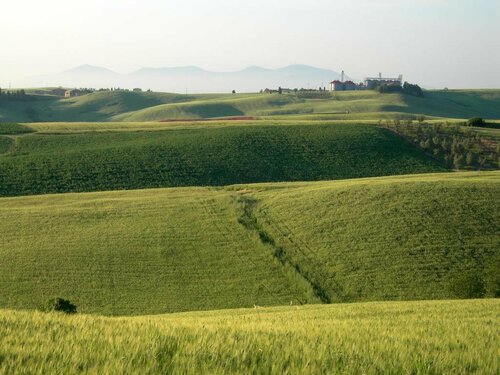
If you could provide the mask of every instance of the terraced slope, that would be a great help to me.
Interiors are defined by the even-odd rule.
[[[497,329],[500,304],[499,300],[475,300],[471,301],[453,301],[373,303],[326,306],[304,306],[175,314],[154,317],[106,318],[81,315],[72,317],[52,314],[6,311],[0,311],[0,344],[2,357],[0,373],[15,373],[22,369],[29,373],[41,373],[74,374],[78,373],[205,374],[264,374],[341,373],[358,374],[403,373],[422,374],[464,373],[495,374],[499,371],[497,348],[500,344]]]
[[[498,296],[500,208],[498,198],[500,187],[500,172],[485,172],[410,176],[327,182],[243,185],[215,189],[186,188],[5,198],[0,199],[0,286],[0,308],[35,308],[50,297],[61,296],[75,302],[80,311],[123,315],[251,306],[349,301],[461,298]]]
[[[163,131],[146,131],[80,132],[80,126],[68,124],[69,131],[59,134],[36,133],[18,136],[14,145],[4,146],[4,153],[0,155],[0,196],[142,188],[186,186],[216,186],[240,183],[309,180],[321,180],[431,172],[446,170],[439,164],[388,131],[372,126],[352,125],[276,126],[255,125],[251,126],[204,127],[178,129],[174,126]]]

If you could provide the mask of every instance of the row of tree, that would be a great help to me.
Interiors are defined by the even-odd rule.
[[[495,169],[500,167],[500,142],[485,141],[477,132],[469,128],[464,128],[458,125],[440,124],[414,123],[410,120],[403,124],[399,121],[388,121],[382,125],[394,131],[410,141],[423,150],[437,159],[442,160],[448,167],[452,167],[456,169]]]
[[[318,89],[314,89],[296,88],[293,89],[278,87],[278,89],[268,89],[270,88],[262,89],[261,88],[260,93],[278,93],[280,94],[285,93],[312,92],[325,92],[327,91],[326,87],[319,87]]]
[[[29,97],[26,93],[25,90],[7,91],[3,90],[0,87],[0,101],[24,101],[29,99]]]
[[[424,97],[424,93],[420,86],[416,84],[412,84],[407,82],[404,82],[403,86],[396,83],[392,84],[377,84],[372,88],[381,93],[401,93],[418,97]]]

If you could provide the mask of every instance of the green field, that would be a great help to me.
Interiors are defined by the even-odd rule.
[[[305,185],[281,190],[258,190],[247,198],[254,201],[253,213],[266,233],[283,253],[283,257],[295,265],[325,293],[327,302],[377,300],[491,296],[500,296],[500,280],[498,272],[500,265],[500,238],[500,206],[495,198],[499,192],[499,173],[486,174],[457,174],[357,180],[334,184],[330,183]],[[484,293],[467,295],[466,290],[476,283],[476,277]],[[454,294],[461,290],[465,294]]]
[[[81,315],[69,316],[31,312],[0,311],[0,373],[107,374],[323,374],[495,374],[499,373],[498,348],[500,344],[498,333],[500,301],[496,300],[471,300],[467,301],[393,302],[319,306],[297,306],[273,308],[189,313],[129,318],[107,318]]]
[[[500,220],[500,130],[491,126],[500,122],[500,90],[457,90],[425,91],[425,98],[368,91],[332,93],[315,100],[296,94],[234,94],[188,95],[126,91],[100,92],[66,99],[52,95],[49,89],[30,89],[27,96],[6,97],[0,103],[0,373],[45,374],[433,374],[499,374]],[[75,303],[78,315],[40,311],[55,296]],[[488,118],[488,128],[466,128],[464,120],[474,117]]]
[[[374,126],[354,124],[336,124],[282,125],[278,121],[277,125],[254,124],[228,125],[164,125],[158,129],[148,123],[117,127],[113,123],[106,129],[114,131],[93,131],[99,124],[37,124],[30,126],[34,133],[20,135],[0,136],[0,190],[0,196],[160,187],[193,186],[219,186],[239,183],[324,180],[446,171],[441,165],[388,131]]]
[[[0,308],[35,308],[51,297],[60,296],[72,300],[82,312],[116,315],[148,314],[178,311],[309,303],[359,301],[491,297],[499,295],[499,208],[500,176],[498,172],[468,172],[322,182],[242,185],[219,188],[185,188],[51,195],[0,199],[0,258]]]
[[[234,116],[313,116],[325,119],[373,119],[415,116],[421,114],[431,117],[465,119],[477,116],[492,119],[500,119],[500,90],[463,90],[427,91],[425,97],[421,98],[400,94],[383,94],[371,91],[341,92],[333,93],[326,99],[306,99],[294,94],[242,94],[182,95],[178,94],[118,91],[110,92],[97,92],[79,97],[65,99],[60,97],[43,95],[30,95],[27,101],[13,101],[0,103],[0,121],[35,122],[57,121],[61,122],[86,121],[158,121],[170,119],[195,119]]]

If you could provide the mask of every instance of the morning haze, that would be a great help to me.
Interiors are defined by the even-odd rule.
[[[303,64],[340,72],[343,68],[349,76],[359,80],[380,72],[392,76],[402,73],[409,80],[430,88],[486,88],[500,86],[498,70],[500,63],[500,4],[493,0],[466,1],[430,0],[384,0],[330,1],[314,0],[307,2],[292,0],[237,2],[226,0],[205,1],[197,0],[180,1],[130,0],[115,2],[92,0],[81,2],[23,0],[2,5],[2,21],[0,25],[0,39],[3,51],[0,61],[0,87],[23,87],[53,82],[45,77],[60,73],[85,64],[107,68],[122,74],[129,74],[143,68],[194,66],[215,72],[238,71],[254,65],[274,69],[296,64]],[[199,80],[188,88],[194,92],[214,92],[210,82]],[[243,85],[242,92],[254,87]],[[314,81],[311,86],[322,83]]]
[[[0,6],[0,374],[170,374],[174,375],[457,374],[499,374],[500,280],[500,2],[479,0],[140,0],[14,0]]]

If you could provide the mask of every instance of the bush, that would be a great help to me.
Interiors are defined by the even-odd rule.
[[[403,87],[403,91],[405,94],[414,96],[419,97],[424,97],[424,94],[422,89],[416,84],[411,84],[407,82],[404,82]]]
[[[380,84],[375,86],[375,88],[378,92],[383,93],[401,93],[403,92],[403,88],[398,84],[394,84],[390,83],[392,84]]]
[[[374,89],[381,93],[401,93],[418,97],[424,97],[423,90],[416,84],[411,84],[405,81],[402,87],[400,84],[394,83],[378,84],[374,86]]]
[[[62,312],[68,314],[73,314],[77,312],[76,305],[72,304],[69,300],[66,300],[62,298],[56,297],[58,298],[49,299],[45,304],[42,309],[42,311],[47,312],[51,312],[53,311],[58,312]]]
[[[481,118],[477,117],[476,118],[472,118],[467,121],[467,125],[470,126],[476,127],[480,127],[485,125],[485,121]]]

